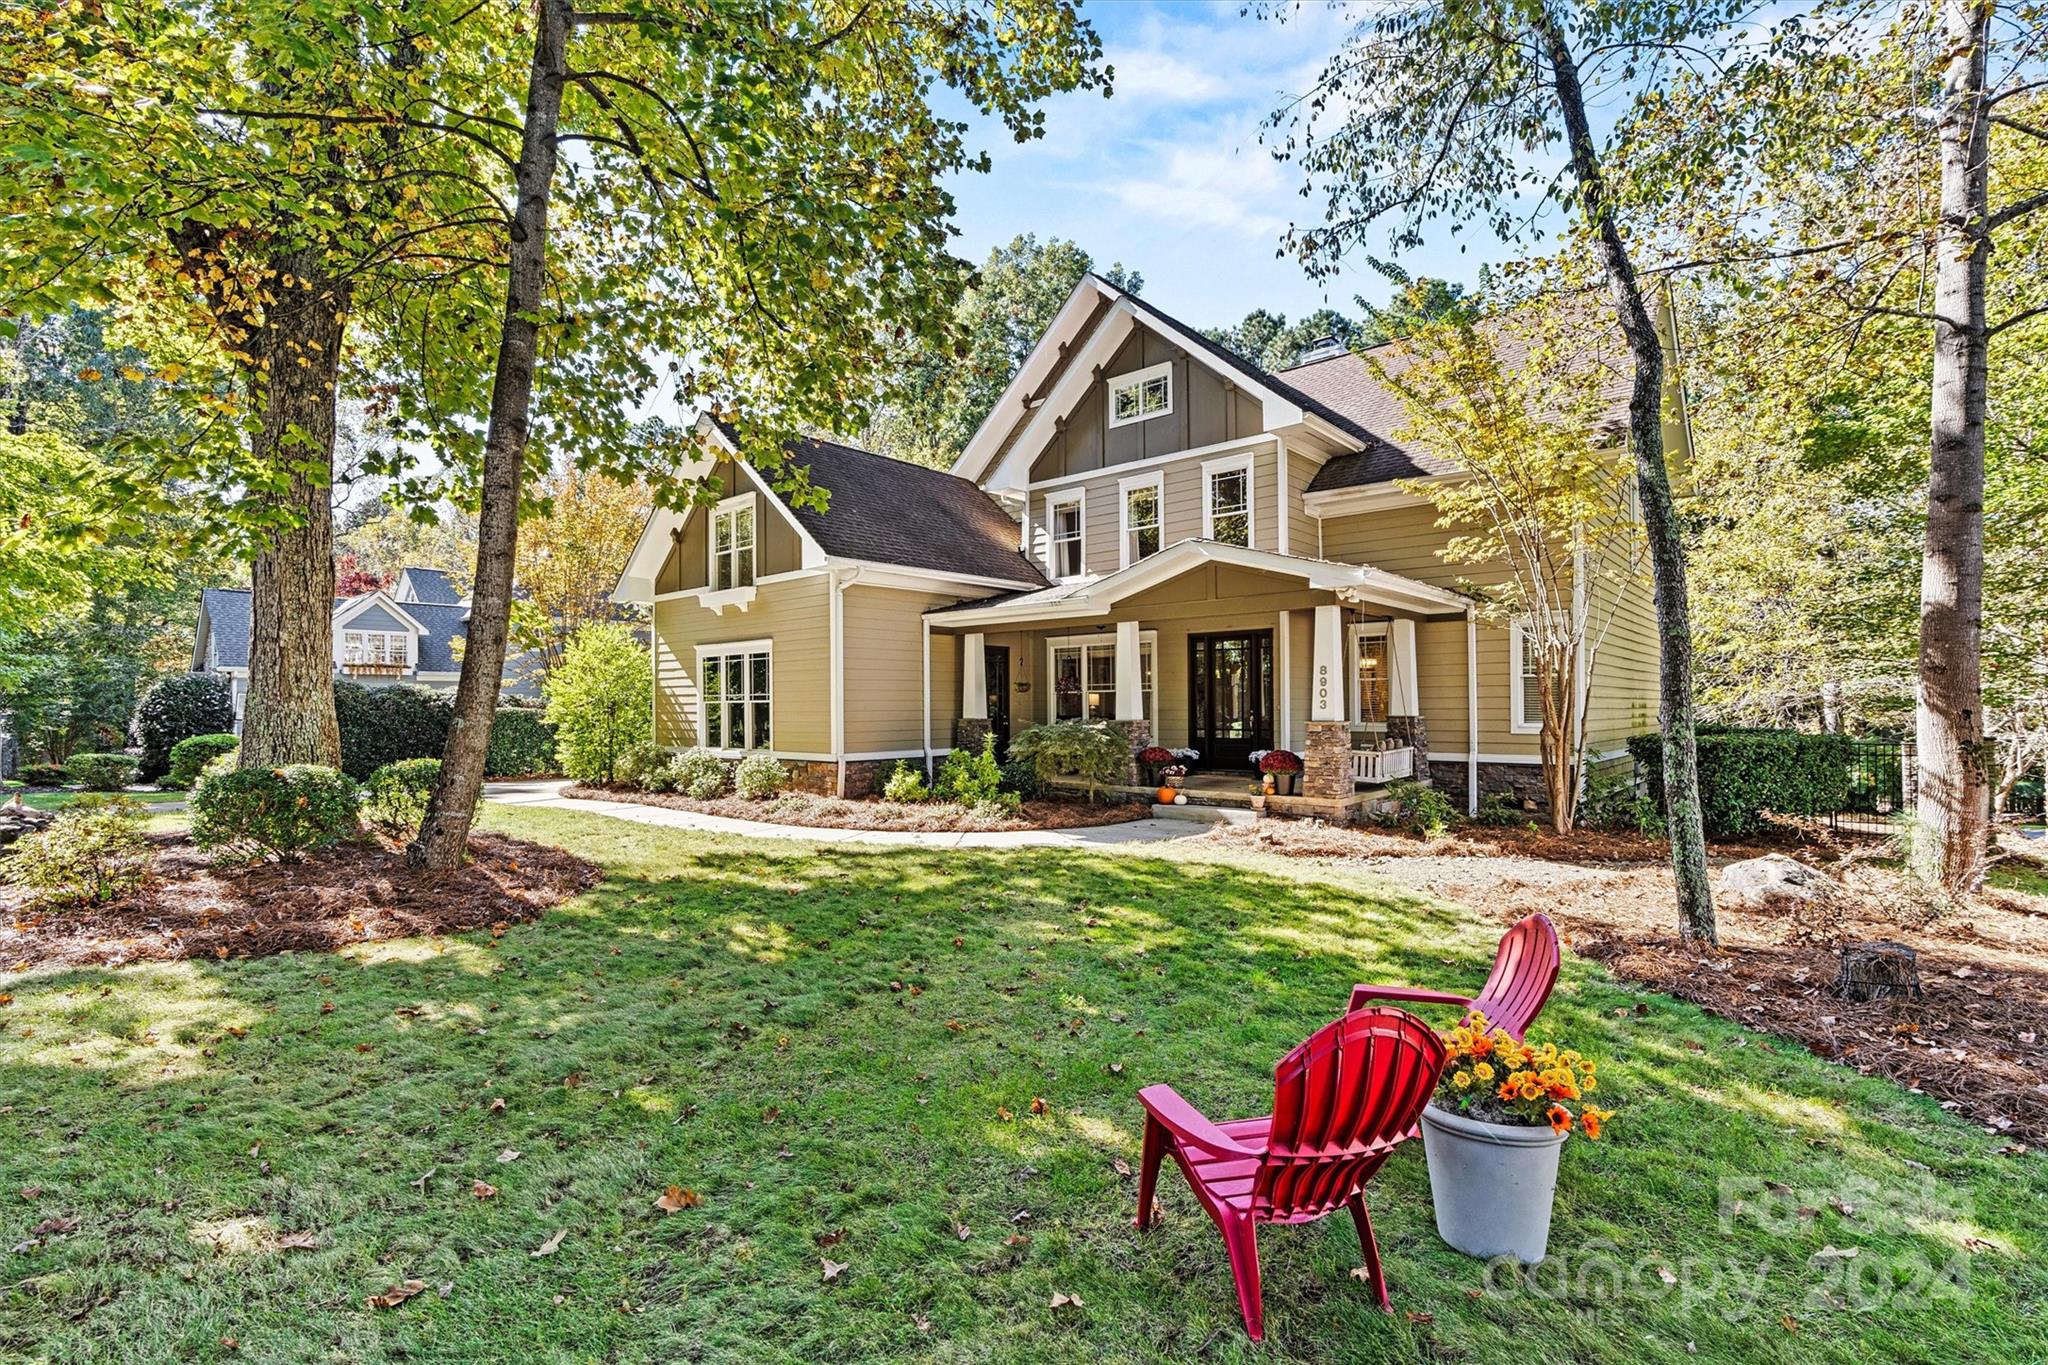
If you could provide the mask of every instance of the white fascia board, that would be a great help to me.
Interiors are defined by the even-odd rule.
[[[1398,487],[1393,480],[1305,494],[1302,506],[1310,515],[1325,518],[1428,504],[1426,498]],[[1438,484],[1462,481],[1470,476],[1460,472],[1427,477],[1403,482]]]
[[[1040,590],[1048,586],[1045,582],[1002,579],[835,556],[826,558],[822,567],[833,569],[861,570],[857,585],[901,588],[920,591],[940,591],[956,588],[975,590]]]
[[[381,588],[373,593],[356,598],[346,603],[334,612],[331,625],[333,629],[338,630],[373,605],[381,605],[409,629],[415,636],[426,633],[424,626],[407,612]]]
[[[986,472],[1009,430],[1022,414],[1025,397],[1037,387],[1058,360],[1063,346],[1072,343],[1079,329],[1101,299],[1114,295],[1093,276],[1084,274],[967,445],[950,472],[973,481]]]
[[[987,490],[1022,491],[1028,485],[1030,468],[1057,419],[1070,410],[1095,380],[1095,369],[1109,360],[1138,326],[1135,306],[1119,296],[1072,360],[1056,385],[1033,410],[1019,438],[985,482]]]
[[[656,507],[651,513],[611,595],[611,602],[622,604],[648,604],[655,599],[655,584],[662,564],[666,559],[671,533],[682,525],[682,515],[666,507]]]

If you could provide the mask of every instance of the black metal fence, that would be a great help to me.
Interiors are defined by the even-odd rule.
[[[1914,797],[1915,774],[1911,742],[1894,739],[1853,740],[1847,750],[1847,792],[1841,808],[1828,816],[1831,829],[1840,834],[1892,835],[1902,814],[1907,812]]]

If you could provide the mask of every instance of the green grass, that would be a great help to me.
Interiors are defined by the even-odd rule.
[[[46,811],[56,811],[66,808],[88,793],[64,788],[63,790],[22,792],[22,802],[29,807]],[[190,791],[129,791],[121,793],[148,806],[181,803],[190,799]]]
[[[1604,1142],[1567,1144],[1549,1264],[1525,1286],[1446,1249],[1434,1235],[1420,1147],[1397,1156],[1370,1189],[1398,1312],[1373,1310],[1348,1218],[1263,1234],[1268,1343],[1242,1337],[1220,1241],[1169,1168],[1160,1229],[1131,1229],[1140,1126],[1136,1089],[1166,1079],[1216,1117],[1264,1111],[1276,1058],[1338,1010],[1355,978],[1476,983],[1498,931],[1448,907],[1306,864],[1141,852],[891,850],[702,838],[585,814],[493,808],[490,825],[580,848],[612,871],[594,894],[510,931],[263,959],[0,977],[0,1248],[54,1215],[78,1218],[76,1232],[6,1258],[0,1297],[0,1358],[38,1360],[656,1361],[1656,1360],[1871,1361],[2048,1359],[2047,1177],[1927,1101],[1571,963],[1545,1016],[1552,1035],[1604,1058],[1602,1101],[1621,1111]],[[412,1276],[430,1287],[400,1308],[366,1310],[363,1297]],[[665,1217],[651,1205],[669,1183],[700,1191],[702,1205]],[[1913,1292],[1922,1270],[1960,1270],[1961,1286],[1930,1297]],[[825,1253],[850,1269],[821,1283],[819,1235],[845,1229]],[[317,1251],[274,1250],[280,1232],[317,1232]],[[1855,1260],[1810,1261],[1826,1246],[1859,1249]],[[1080,1294],[1083,1308],[1049,1310],[1053,1293]]]

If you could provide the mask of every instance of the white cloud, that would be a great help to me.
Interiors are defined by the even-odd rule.
[[[1232,93],[1232,85],[1221,72],[1205,68],[1178,55],[1159,49],[1112,52],[1108,59],[1113,68],[1114,102],[1159,102],[1185,104],[1205,103]]]
[[[1273,211],[1286,203],[1292,187],[1271,157],[1248,136],[1190,124],[1171,140],[1145,139],[1130,148],[1124,163],[1133,173],[1148,167],[1153,171],[1099,181],[1088,188],[1107,195],[1134,212],[1153,217],[1168,227],[1201,227],[1272,240],[1286,228],[1286,219]]]

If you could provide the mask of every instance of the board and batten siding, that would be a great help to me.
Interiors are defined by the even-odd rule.
[[[1256,435],[1264,430],[1264,405],[1203,364],[1194,363],[1178,344],[1139,323],[1064,414],[1059,428],[1033,458],[1030,477],[1037,481],[1101,469]],[[1172,410],[1160,416],[1111,428],[1108,422],[1108,384],[1116,378],[1160,364],[1172,365]]]
[[[707,507],[691,508],[656,578],[657,594],[705,588],[709,581],[709,541],[713,510]],[[768,493],[756,489],[755,521],[757,578],[795,571],[802,567],[802,544],[797,528]]]
[[[1162,493],[1161,547],[1202,537],[1204,526],[1204,464],[1249,454],[1252,474],[1253,548],[1278,551],[1281,508],[1278,444],[1270,438],[1253,438],[1244,450],[1193,455],[1133,469],[1114,469],[1051,487],[1034,487],[1029,494],[1031,538],[1029,554],[1042,573],[1053,576],[1049,505],[1080,492],[1083,499],[1084,571],[1092,575],[1110,574],[1122,567],[1122,481],[1158,476]],[[1290,521],[1290,553],[1314,555],[1314,520],[1302,516]],[[1302,483],[1314,473],[1311,461],[1297,454],[1291,461]],[[1292,540],[1300,523],[1306,523],[1306,545]]]
[[[828,578],[823,572],[759,585],[749,609],[713,613],[687,598],[658,599],[654,604],[655,742],[666,747],[687,747],[698,742],[697,650],[700,645],[770,640],[773,749],[790,753],[827,753],[831,744],[829,666],[830,640]]]

